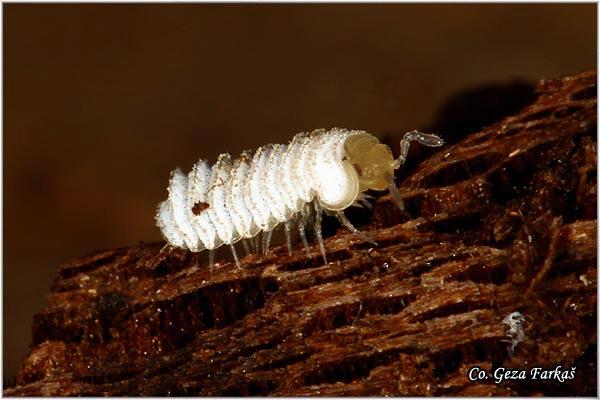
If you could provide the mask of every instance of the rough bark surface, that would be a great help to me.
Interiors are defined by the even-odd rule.
[[[351,395],[596,395],[597,295],[596,246],[596,74],[589,72],[539,83],[535,102],[515,115],[442,149],[417,167],[399,186],[406,200],[407,213],[400,214],[389,197],[378,198],[368,227],[379,245],[363,242],[342,229],[325,241],[330,263],[324,266],[319,257],[308,258],[301,245],[289,257],[284,247],[275,247],[268,258],[244,257],[242,270],[228,260],[217,265],[212,275],[206,267],[206,254],[162,250],[164,242],[103,251],[62,265],[44,311],[34,317],[32,349],[21,365],[15,386],[5,389],[6,396],[75,395]],[[552,368],[560,364],[565,369],[577,367],[574,381],[514,380],[496,384],[492,380],[469,382],[467,372],[471,366],[521,368],[536,366]],[[503,319],[516,310],[524,315],[524,338],[511,350],[513,337]]]

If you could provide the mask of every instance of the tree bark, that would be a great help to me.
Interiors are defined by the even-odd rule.
[[[219,261],[211,275],[204,255],[163,248],[164,242],[103,251],[63,264],[48,297],[48,307],[33,319],[33,344],[19,371],[15,386],[4,389],[5,396],[202,395],[354,396],[495,395],[596,395],[596,378],[596,258],[596,73],[587,72],[538,83],[535,102],[520,112],[439,151],[416,167],[415,171],[399,187],[405,199],[406,213],[399,213],[389,195],[378,198],[368,225],[362,226],[379,244],[366,243],[342,229],[324,241],[330,263],[324,266],[313,245],[311,259],[299,245],[289,257],[284,246],[275,247],[266,259],[252,255],[242,259],[243,269],[237,269],[231,260]],[[561,364],[563,370],[577,367],[573,380],[505,380],[498,385],[492,379],[470,382],[467,371],[475,365],[489,372],[498,367],[525,369],[535,366],[552,369]],[[523,315],[523,337],[519,337],[503,320],[514,311]]]

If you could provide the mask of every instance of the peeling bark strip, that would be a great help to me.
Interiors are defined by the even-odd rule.
[[[49,296],[47,308],[33,319],[34,343],[18,374],[16,386],[4,390],[4,396],[77,395],[274,395],[285,396],[312,395],[415,395],[596,395],[596,73],[590,72],[538,84],[538,101],[524,110],[428,158],[400,187],[410,219],[399,214],[391,196],[380,198],[375,205],[371,233],[378,246],[363,242],[343,230],[325,241],[331,264],[324,266],[317,257],[309,259],[300,245],[289,257],[285,248],[279,246],[264,260],[251,256],[244,260],[245,269],[239,271],[231,261],[217,265],[211,277],[203,257],[185,251],[159,252],[163,243],[104,251],[64,264]],[[496,367],[525,368],[533,365],[551,369],[558,365],[577,368],[573,381],[505,381],[498,386],[491,381],[468,382],[467,371],[475,364],[486,371]],[[524,338],[510,355],[511,335],[503,321],[513,311],[523,314]]]

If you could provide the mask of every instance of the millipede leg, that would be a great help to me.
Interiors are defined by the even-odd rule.
[[[214,268],[214,251],[213,249],[209,249],[208,251],[209,259],[209,266],[211,275],[212,275]]]
[[[260,250],[260,239],[258,233],[252,240],[253,247],[253,251],[255,254],[259,254],[260,253],[259,248]]]
[[[376,242],[371,238],[367,235],[362,232],[352,225],[352,224],[346,216],[342,210],[338,211],[337,210],[336,216],[341,223],[349,230],[355,235],[364,241],[369,242],[377,246],[377,242]]]
[[[307,254],[307,257],[310,258],[312,257],[310,251],[308,243],[305,232],[306,218],[304,214],[305,213],[302,213],[299,218],[298,223],[298,229],[300,237]]]
[[[244,249],[245,251],[246,256],[249,256],[250,254],[250,250],[248,242],[250,240],[246,239],[242,239],[241,241]]]
[[[315,223],[314,228],[315,232],[319,245],[323,258],[325,264],[327,264],[326,252],[325,251],[322,234],[322,228],[321,224],[322,220],[322,209],[318,201],[315,201]]]
[[[241,269],[241,265],[239,260],[238,257],[237,252],[235,248],[234,244],[230,244],[231,251],[235,262],[237,267]]]
[[[307,225],[314,221],[313,220],[314,216],[313,214],[313,210],[309,203],[306,203],[303,210],[304,211],[307,223]]]
[[[162,247],[158,253],[159,256],[162,255],[162,254],[167,248],[170,252],[170,247],[171,247],[169,243],[166,244]]]
[[[371,210],[373,209],[373,205],[369,202],[369,200],[363,197],[359,199],[359,200],[362,205],[369,210]]]
[[[291,222],[287,221],[284,224],[284,229],[286,238],[286,242],[288,251],[288,255],[291,256],[292,252],[291,241]]]
[[[273,230],[272,230],[265,233],[263,231],[263,253],[265,257],[267,256],[269,249],[272,236]]]
[[[264,256],[264,250],[265,232],[261,230],[257,236],[256,247],[257,245],[257,255]]]

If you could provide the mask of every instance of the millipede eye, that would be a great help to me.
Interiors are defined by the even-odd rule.
[[[199,201],[200,202],[195,203],[191,210],[194,215],[198,215],[202,212],[210,207],[210,206],[208,203]]]
[[[352,163],[353,167],[357,173],[359,177],[362,177],[362,170],[358,163]]]

